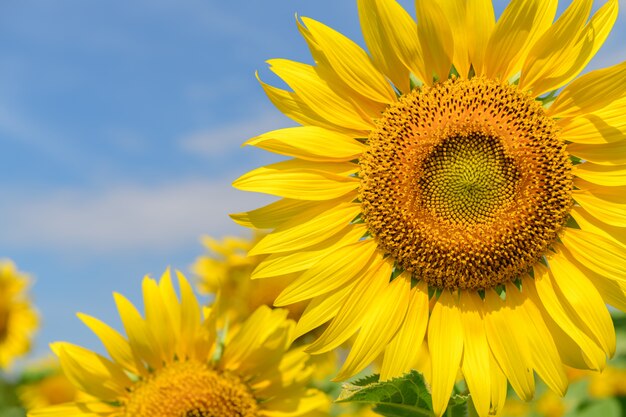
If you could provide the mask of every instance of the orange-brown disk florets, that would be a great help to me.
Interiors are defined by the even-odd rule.
[[[259,409],[257,402],[250,390],[237,376],[221,371],[214,370],[199,362],[190,361],[174,364],[165,367],[153,376],[139,383],[132,393],[126,406],[126,416],[142,417],[258,417]]]
[[[384,113],[368,140],[369,148],[360,160],[362,180],[360,190],[364,218],[370,232],[381,248],[395,258],[398,266],[413,273],[414,277],[438,288],[484,289],[512,280],[529,270],[546,252],[567,220],[572,203],[572,184],[571,163],[553,120],[546,116],[540,104],[517,87],[478,77],[468,80],[453,79],[406,94]]]

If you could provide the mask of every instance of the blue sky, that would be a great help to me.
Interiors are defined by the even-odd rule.
[[[253,74],[257,69],[265,80],[274,81],[263,61],[278,57],[310,62],[305,44],[299,36],[294,21],[295,13],[320,20],[362,43],[355,0],[294,0],[248,1],[152,0],[86,2],[82,0],[60,0],[53,2],[25,0],[0,5],[0,257],[10,258],[35,278],[33,293],[43,321],[34,352],[44,354],[50,341],[67,340],[96,347],[96,341],[74,315],[79,310],[117,325],[118,321],[111,294],[115,290],[140,303],[140,280],[144,274],[159,275],[168,264],[185,272],[201,251],[200,235],[247,234],[228,219],[227,213],[257,207],[269,198],[233,190],[229,183],[247,170],[274,160],[275,156],[239,146],[248,137],[292,124],[268,103]],[[622,13],[610,38],[588,69],[614,64],[626,59],[626,19]],[[400,2],[413,11],[410,0]],[[506,3],[495,0],[499,11]],[[620,0],[621,9],[626,11],[626,1]]]

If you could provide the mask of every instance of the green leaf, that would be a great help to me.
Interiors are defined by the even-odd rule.
[[[373,375],[343,386],[337,402],[356,402],[374,405],[373,412],[389,417],[434,417],[431,396],[423,377],[419,372],[413,370],[401,377],[395,378],[389,381],[379,382],[378,375]],[[447,417],[467,417],[468,410],[467,403],[469,397],[455,394],[451,398],[448,408],[443,415]]]
[[[590,402],[583,407],[568,415],[572,417],[621,417],[622,413],[620,404],[618,400],[614,398],[609,398]]]

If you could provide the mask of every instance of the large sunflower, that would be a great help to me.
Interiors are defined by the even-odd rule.
[[[38,319],[37,314],[27,293],[31,281],[28,276],[18,271],[15,265],[10,261],[0,259],[0,369],[10,366],[16,358],[23,356],[30,351],[32,338],[38,326]]]
[[[149,278],[143,279],[143,290],[146,315],[145,320],[132,304],[120,294],[114,294],[127,338],[104,323],[90,316],[79,314],[80,318],[101,340],[111,359],[76,345],[60,342],[53,345],[65,374],[79,390],[95,398],[91,401],[80,401],[31,411],[27,416],[165,417],[287,417],[319,415],[319,409],[327,406],[328,401],[323,393],[306,387],[313,371],[302,349],[287,349],[296,323],[286,318],[287,312],[281,309],[273,310],[265,306],[259,308],[232,334],[221,340],[223,334],[217,332],[215,311],[207,308],[203,319],[198,302],[185,278],[178,274],[181,297],[179,302],[168,272],[158,282]]]
[[[481,417],[501,412],[508,382],[523,400],[534,396],[534,372],[560,395],[568,387],[563,365],[601,370],[615,349],[615,333],[605,302],[626,310],[626,95],[626,62],[576,78],[604,42],[617,16],[618,1],[610,0],[591,16],[592,0],[575,0],[555,22],[557,0],[512,0],[496,23],[490,0],[416,1],[417,24],[395,0],[358,0],[359,14],[369,54],[343,35],[307,17],[297,24],[314,57],[316,66],[280,59],[269,60],[270,67],[293,91],[262,84],[272,103],[302,126],[273,131],[251,139],[248,144],[294,158],[257,169],[235,180],[234,187],[283,197],[277,203],[232,217],[242,225],[273,230],[249,252],[268,255],[252,276],[258,278],[297,274],[275,302],[279,306],[310,299],[295,332],[300,334],[329,321],[327,329],[309,349],[316,354],[333,349],[358,331],[354,345],[336,379],[348,379],[384,351],[381,379],[388,379],[406,372],[426,357],[435,414],[443,413],[460,367]]]

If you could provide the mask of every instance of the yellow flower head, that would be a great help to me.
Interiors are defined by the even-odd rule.
[[[588,372],[586,376],[589,378],[589,395],[594,398],[619,397],[626,397],[626,369],[612,366],[608,366],[601,372]]]
[[[289,342],[293,334],[295,323],[287,319],[285,310],[260,307],[239,327],[235,334],[228,334],[226,340],[221,340],[217,330],[215,312],[205,308],[204,316],[188,281],[179,273],[180,301],[177,296],[168,271],[159,282],[147,277],[143,281],[145,319],[125,297],[116,293],[115,299],[125,331],[126,337],[104,323],[90,316],[79,314],[80,318],[101,340],[111,359],[70,343],[60,342],[52,345],[65,374],[78,389],[95,398],[89,401],[80,401],[31,411],[28,416],[174,417],[242,417],[277,417],[306,416],[328,405],[324,394],[306,387],[313,370],[307,363],[308,356],[301,348],[288,350]]]
[[[383,352],[382,380],[395,377],[417,366],[427,370],[436,415],[443,413],[460,368],[480,416],[499,414],[506,398],[507,380],[522,400],[533,398],[536,373],[555,393],[564,394],[568,382],[562,365],[600,370],[615,350],[615,333],[605,303],[626,310],[626,62],[577,77],[604,42],[617,16],[618,0],[609,0],[592,15],[592,0],[576,0],[555,20],[557,0],[512,0],[496,22],[491,0],[416,1],[416,21],[394,0],[358,0],[359,16],[368,53],[351,40],[314,19],[303,18],[297,24],[313,55],[315,66],[282,59],[269,60],[270,69],[291,88],[284,90],[261,83],[270,99],[282,112],[303,126],[272,131],[249,140],[247,144],[293,158],[253,170],[234,182],[236,188],[275,195],[282,198],[268,206],[231,216],[240,224],[270,231],[249,253],[268,256],[252,278],[290,275],[292,281],[275,300],[278,306],[310,300],[295,330],[299,335],[328,322],[325,331],[308,350],[314,353],[330,351],[358,332],[352,349],[336,379],[352,377]]]
[[[227,310],[223,316],[233,322],[242,321],[261,305],[271,306],[278,295],[290,282],[290,276],[269,280],[250,280],[252,273],[257,267],[262,267],[267,256],[247,256],[248,251],[254,246],[263,235],[258,233],[255,238],[226,237],[220,241],[207,236],[202,239],[207,250],[206,254],[198,258],[192,267],[192,271],[198,278],[198,288],[201,293],[210,294],[220,294],[220,298],[228,301],[219,305]],[[286,306],[290,318],[298,320],[306,306],[306,301]]]
[[[15,358],[22,356],[30,350],[31,340],[38,326],[38,320],[36,312],[29,299],[26,292],[30,284],[28,276],[19,272],[11,261],[5,260],[0,260],[0,369],[9,366]]]

